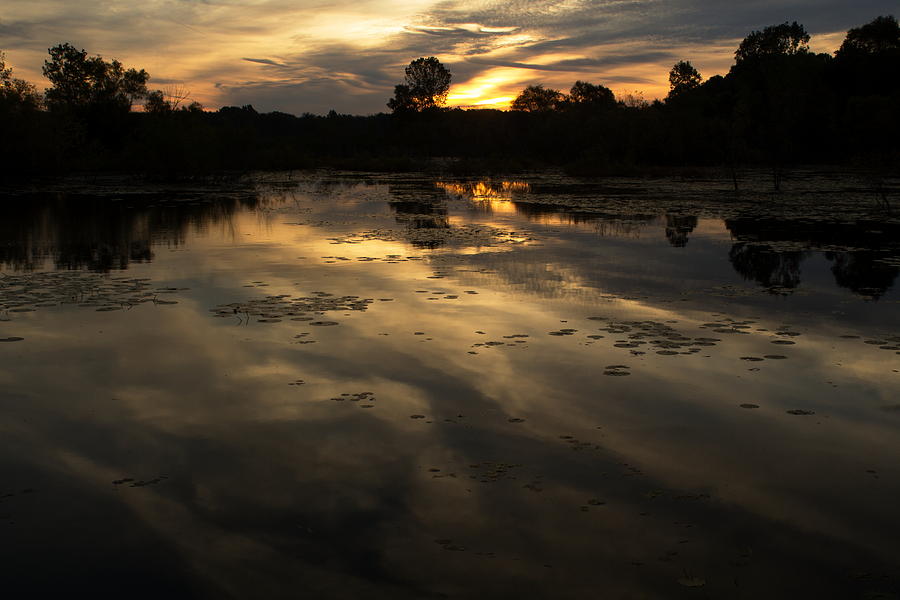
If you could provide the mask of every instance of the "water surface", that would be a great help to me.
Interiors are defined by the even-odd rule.
[[[799,173],[776,195],[761,182],[735,194],[727,181],[608,180],[600,184],[543,175],[507,181],[327,174],[258,176],[222,185],[137,186],[110,179],[49,185],[6,194],[0,232],[0,523],[4,589],[32,593],[89,588],[99,595],[220,597],[427,598],[431,597],[684,598],[897,598],[900,477],[900,220],[860,178]]]

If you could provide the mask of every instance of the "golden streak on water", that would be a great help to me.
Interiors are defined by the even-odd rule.
[[[504,181],[498,182],[478,181],[480,182],[462,183],[436,182],[435,186],[445,191],[449,195],[468,200],[478,205],[484,210],[494,213],[511,214],[517,212],[512,201],[514,193],[526,193],[530,191],[531,187],[529,183],[520,181]]]
[[[530,191],[531,187],[529,183],[520,181],[512,181],[492,182],[481,181],[472,183],[460,183],[436,182],[434,186],[445,191],[449,194],[475,201],[492,200],[511,201],[514,193]]]

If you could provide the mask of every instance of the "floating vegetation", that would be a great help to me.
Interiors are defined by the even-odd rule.
[[[434,248],[442,246],[473,247],[487,247],[509,245],[519,245],[536,240],[532,232],[511,230],[485,224],[464,223],[460,224],[449,224],[429,214],[419,215],[409,214],[402,217],[412,226],[403,229],[383,228],[376,228],[329,238],[331,244],[358,244],[370,241],[395,242],[407,242],[418,248]],[[416,217],[420,218],[419,223],[426,221],[435,223],[435,227],[416,227]],[[441,278],[440,274],[431,278]]]
[[[338,396],[330,398],[332,401],[339,402],[347,401],[357,403],[360,408],[365,408],[369,409],[375,407],[376,398],[374,392],[368,391],[367,392],[355,393],[343,393]]]
[[[129,484],[128,487],[137,488],[150,486],[158,484],[167,479],[167,476],[158,476],[148,480],[139,480],[129,477],[118,479],[111,482],[114,485],[119,486]]]
[[[246,301],[219,305],[209,310],[216,317],[234,317],[245,323],[251,317],[257,317],[257,323],[278,323],[287,318],[292,321],[305,322],[312,326],[325,327],[338,325],[337,321],[317,320],[307,313],[320,314],[331,311],[366,311],[373,302],[373,298],[362,298],[358,296],[335,296],[330,293],[317,291],[308,296],[296,297],[289,294],[272,295]]]
[[[550,336],[570,336],[577,332],[577,329],[565,328],[555,331],[548,332]]]
[[[679,584],[685,587],[693,588],[697,588],[702,587],[706,585],[706,580],[700,577],[690,576],[686,575],[683,577],[678,579]]]
[[[83,271],[54,271],[0,276],[0,310],[13,315],[23,315],[47,308],[63,306],[74,306],[94,309],[99,312],[111,312],[129,308],[146,303],[165,305],[177,304],[176,300],[165,300],[159,296],[173,294],[189,288],[162,287],[152,288],[150,278],[111,277],[103,274]]]
[[[505,479],[517,479],[514,470],[522,466],[521,464],[489,461],[484,461],[467,465],[475,473],[470,474],[468,478],[484,483],[493,483]]]
[[[631,374],[627,369],[629,369],[629,367],[625,365],[612,365],[605,367],[603,374],[609,376],[627,376]]]

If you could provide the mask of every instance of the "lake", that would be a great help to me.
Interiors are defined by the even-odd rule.
[[[790,174],[777,195],[763,173],[750,174],[735,193],[730,180],[581,180],[545,174],[503,180],[346,173],[263,173],[231,181],[161,185],[95,178],[7,189],[0,231],[0,527],[3,589],[15,597],[90,588],[96,596],[152,597],[477,598],[897,598],[900,593],[900,216],[862,177],[805,171]]]

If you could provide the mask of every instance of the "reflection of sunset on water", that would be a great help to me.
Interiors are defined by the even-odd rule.
[[[457,196],[474,200],[512,200],[514,193],[524,193],[530,191],[531,187],[529,183],[521,181],[504,181],[498,182],[480,181],[472,183],[460,183],[436,182],[435,186]]]
[[[86,213],[59,213],[52,197],[38,198],[0,225],[11,244],[1,248],[2,351],[9,350],[0,401],[12,424],[1,441],[16,484],[66,492],[39,496],[49,510],[31,510],[18,496],[3,503],[17,520],[7,533],[17,556],[34,557],[40,577],[49,561],[70,560],[74,523],[90,523],[92,556],[85,568],[109,573],[140,551],[141,569],[162,568],[173,552],[192,567],[188,579],[200,589],[278,590],[281,585],[353,588],[355,597],[380,597],[384,583],[357,576],[347,545],[379,556],[381,568],[400,579],[458,582],[503,598],[512,586],[521,597],[576,598],[546,578],[546,568],[598,590],[653,590],[649,577],[677,590],[680,561],[705,576],[713,597],[728,597],[736,568],[719,560],[747,539],[766,546],[753,565],[761,580],[747,582],[748,597],[768,597],[769,582],[788,578],[821,590],[822,564],[844,564],[850,547],[880,569],[898,534],[890,512],[900,488],[886,466],[896,462],[896,353],[871,343],[900,344],[896,289],[886,288],[876,303],[845,287],[827,268],[831,253],[855,253],[847,278],[866,291],[878,282],[856,246],[807,251],[802,285],[791,296],[772,295],[752,277],[767,281],[774,251],[729,253],[771,231],[748,215],[759,206],[742,200],[739,221],[718,213],[736,208],[667,191],[656,198],[592,194],[554,178],[447,180],[368,175],[277,180],[225,198],[192,193],[182,203],[132,198],[127,210],[109,196],[93,199]],[[125,306],[127,294],[70,301],[51,276],[59,266],[60,280],[148,290],[145,301]],[[122,261],[105,274],[81,273],[65,265],[101,269],[106,263],[83,260],[105,252]],[[80,218],[108,224],[74,240],[68,234]],[[643,580],[622,576],[621,563],[642,562]],[[422,597],[420,587],[388,596],[412,600]],[[22,261],[20,255],[53,257],[55,262]],[[785,232],[803,232],[784,214]],[[121,530],[133,537],[123,558]],[[332,558],[326,569],[317,558],[326,550]],[[860,243],[852,227],[842,239]],[[665,562],[675,540],[679,554]]]

